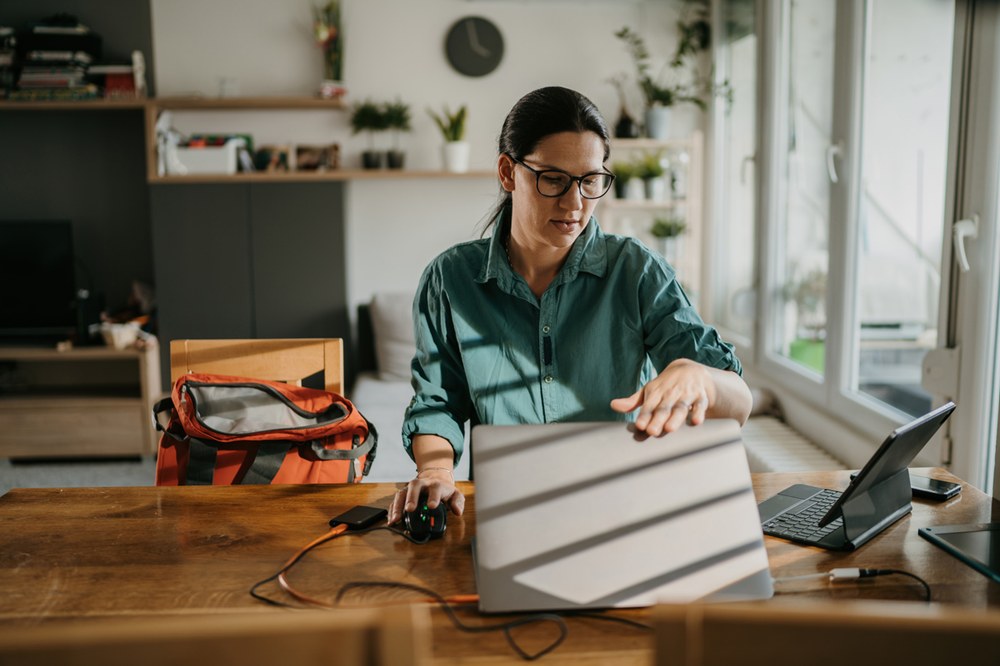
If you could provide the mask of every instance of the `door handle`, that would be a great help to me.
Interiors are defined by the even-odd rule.
[[[836,168],[835,158],[841,157],[843,153],[843,147],[842,143],[838,142],[839,143],[828,146],[826,153],[826,164],[830,181],[835,184],[839,182],[839,177]]]
[[[739,178],[741,186],[746,184],[746,168],[748,164],[754,165],[755,161],[755,155],[748,155],[743,158],[740,167],[740,174]]]
[[[970,266],[967,255],[965,244],[967,238],[975,239],[978,235],[978,228],[979,218],[978,214],[973,214],[972,218],[967,218],[956,221],[953,226],[953,249],[960,268],[961,272],[965,273],[970,271]]]

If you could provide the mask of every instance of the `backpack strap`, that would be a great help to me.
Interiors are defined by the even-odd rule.
[[[240,483],[244,485],[263,485],[270,484],[281,466],[287,453],[292,446],[291,442],[283,441],[267,441],[260,443],[253,461]]]
[[[217,448],[195,438],[188,438],[189,446],[185,485],[212,485],[217,452]]]

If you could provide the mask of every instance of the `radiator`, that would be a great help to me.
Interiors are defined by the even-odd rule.
[[[808,471],[846,469],[846,465],[787,425],[776,417],[763,415],[750,418],[741,431],[751,471],[761,472]]]

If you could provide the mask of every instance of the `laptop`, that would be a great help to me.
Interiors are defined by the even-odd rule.
[[[734,420],[713,420],[659,437],[649,437],[623,422],[498,426],[478,425],[471,430],[471,448],[474,461],[476,536],[472,545],[481,612],[504,612],[649,606],[658,603],[769,598],[774,592],[739,425]]]
[[[833,550],[854,550],[884,530],[891,524],[911,511],[911,491],[908,466],[956,408],[955,402],[948,403],[892,431],[843,492],[801,484],[793,485],[761,503],[758,508],[764,533],[801,543]]]

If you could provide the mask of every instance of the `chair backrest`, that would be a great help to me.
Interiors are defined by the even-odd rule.
[[[915,602],[871,601],[809,601],[800,599],[788,601],[773,600],[760,603],[658,606],[653,612],[656,666],[728,666],[732,664],[765,664],[769,666],[800,666],[804,663],[859,666],[872,666],[956,663],[1000,664],[1000,612]]]
[[[302,380],[319,372],[323,373],[325,390],[342,395],[344,386],[343,340],[336,339],[263,339],[209,340],[172,340],[170,344],[170,362],[171,384],[183,375],[194,372],[230,375],[280,381],[300,385]]]
[[[293,613],[267,611],[239,614],[162,616],[155,618],[123,618],[46,623],[27,627],[8,626],[0,629],[0,664],[17,664],[21,666],[48,666],[52,664],[71,664],[75,666],[176,666],[180,664],[211,664],[215,666],[273,666],[280,663],[301,666],[351,665],[358,664],[418,666],[429,661],[430,622],[426,606],[401,606],[329,611],[304,611]]]

